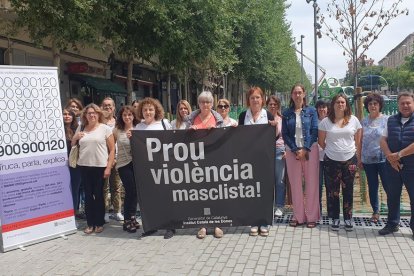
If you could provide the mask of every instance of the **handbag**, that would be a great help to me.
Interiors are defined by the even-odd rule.
[[[69,156],[69,166],[73,168],[76,168],[77,166],[77,162],[79,158],[79,141],[75,144],[77,145],[72,146]],[[84,127],[83,125],[80,130],[81,131],[83,131]]]
[[[72,146],[69,156],[69,166],[73,168],[76,168],[78,159],[79,159],[79,144],[74,145],[76,146]]]

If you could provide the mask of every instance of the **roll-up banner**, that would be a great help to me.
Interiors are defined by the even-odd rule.
[[[269,125],[257,125],[203,130],[195,130],[133,131],[131,142],[135,177],[138,191],[143,224],[145,231],[156,229],[172,229],[223,226],[251,226],[271,225],[273,217],[273,206],[275,179],[275,128]]]
[[[67,158],[67,152],[61,105],[57,67],[47,67],[0,66],[0,236],[0,245],[3,252],[27,245],[76,232],[76,228],[70,186],[70,177]]]

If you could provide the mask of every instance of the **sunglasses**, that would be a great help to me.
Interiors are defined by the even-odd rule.
[[[221,109],[225,109],[229,108],[229,105],[217,105],[217,108]]]

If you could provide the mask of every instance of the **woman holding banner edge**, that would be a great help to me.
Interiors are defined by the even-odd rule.
[[[203,91],[197,98],[199,109],[192,112],[186,119],[189,128],[194,130],[201,129],[208,129],[222,127],[223,125],[223,119],[221,115],[217,112],[212,109],[214,100],[212,93],[208,91]],[[203,227],[199,229],[199,230],[196,236],[200,239],[205,239],[207,232],[207,228]],[[222,238],[224,234],[222,230],[218,227],[214,227],[214,237],[218,238]]]
[[[138,106],[136,110],[136,116],[139,123],[133,128],[136,130],[170,130],[171,126],[168,120],[164,119],[164,110],[160,102],[156,99],[151,98],[147,97],[142,100]],[[175,229],[167,229],[164,235],[164,239],[169,239],[173,237],[176,232]],[[142,234],[142,237],[149,236],[158,231],[154,229],[150,229],[152,230],[147,231]]]
[[[247,110],[243,112],[239,115],[239,120],[238,125],[246,125],[265,124],[269,124],[269,121],[274,121],[274,116],[268,111],[264,110],[265,102],[265,96],[263,91],[258,87],[253,87],[248,90],[246,94]],[[261,236],[269,236],[269,225],[263,225],[259,227],[257,226],[252,226],[250,230],[250,236],[256,236],[260,233]]]

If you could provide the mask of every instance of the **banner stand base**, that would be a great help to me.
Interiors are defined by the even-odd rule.
[[[54,239],[61,238],[65,240],[69,239],[68,238],[67,235],[75,234],[77,233],[77,229],[72,229],[74,230],[70,230],[63,232],[65,233],[57,234],[45,237],[40,239],[27,242],[23,243],[23,244],[11,246],[6,248],[3,247],[2,249],[0,246],[0,252],[5,253],[12,250],[19,249],[23,251],[27,251],[27,250],[26,246],[30,246],[35,244],[47,241]]]

